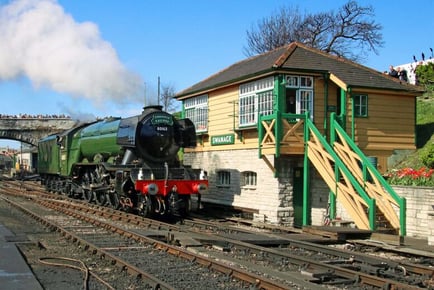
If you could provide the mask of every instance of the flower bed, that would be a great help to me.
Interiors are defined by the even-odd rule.
[[[387,179],[389,184],[393,185],[416,186],[434,186],[434,169],[431,169],[423,167],[419,169],[405,168],[393,170],[387,174]]]

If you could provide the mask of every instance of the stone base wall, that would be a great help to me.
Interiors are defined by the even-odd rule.
[[[434,207],[434,188],[428,187],[393,186],[393,188],[398,195],[405,198],[407,206],[406,217],[406,222],[407,236],[418,238],[427,238],[434,235],[431,231],[434,227],[434,215]],[[325,213],[327,204],[321,203],[319,202],[323,197],[321,190],[313,190],[313,188],[322,188],[321,184],[324,185],[324,192],[329,190],[321,179],[315,179],[314,185],[311,190],[312,202],[312,225],[319,225],[321,221],[320,218],[322,213]],[[337,201],[336,210],[336,218],[344,220],[351,221],[352,219],[348,214],[345,208]],[[397,214],[399,215],[399,209],[396,209]]]
[[[329,200],[329,189],[327,185],[319,174],[316,169],[311,167],[310,170],[310,194],[311,216],[311,225],[320,226],[324,224],[324,220],[327,215],[327,208]]]
[[[202,168],[208,171],[209,187],[209,192],[201,197],[203,201],[237,208],[250,209],[256,211],[254,218],[258,220],[273,224],[284,224],[293,226],[292,187],[290,183],[290,170],[288,167],[288,173],[284,174],[280,181],[275,177],[273,172],[262,159],[258,158],[257,150],[229,150],[225,151],[214,151],[189,153],[184,155],[184,165],[190,165],[194,168]],[[252,171],[257,173],[257,186],[242,186],[240,179],[243,171]],[[218,186],[218,170],[229,171],[231,176],[230,186]],[[274,156],[267,156],[270,161],[274,166]]]
[[[433,218],[430,213],[433,213],[434,199],[434,188],[430,187],[395,186],[392,187],[398,195],[405,198],[407,206],[406,216],[407,236],[418,238],[427,238],[433,235],[432,229],[434,229]]]

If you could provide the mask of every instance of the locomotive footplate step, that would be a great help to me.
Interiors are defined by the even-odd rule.
[[[1,289],[14,289],[18,290],[23,289],[41,290],[43,289],[33,274],[22,255],[16,247],[15,242],[28,241],[26,237],[22,236],[16,236],[8,229],[4,226],[0,224],[0,281]]]
[[[307,226],[302,228],[303,232],[330,238],[339,241],[344,241],[348,239],[361,239],[370,237],[373,231],[366,230],[362,230],[353,228],[343,227],[321,226]]]

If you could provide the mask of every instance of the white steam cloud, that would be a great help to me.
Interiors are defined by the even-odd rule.
[[[122,103],[139,100],[143,82],[138,75],[128,70],[120,61],[114,48],[106,41],[102,39],[97,26],[90,22],[77,23],[55,0],[17,0],[0,7],[0,81],[11,80],[21,77],[27,77],[35,87],[44,87],[79,98],[82,97],[90,99],[97,105],[101,105],[106,101],[112,101],[116,103]]]

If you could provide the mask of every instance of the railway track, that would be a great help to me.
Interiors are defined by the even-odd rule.
[[[101,216],[95,215],[91,216],[84,212],[80,212],[75,209],[70,209],[64,201],[58,200],[51,204],[50,208],[42,208],[31,199],[24,199],[15,195],[16,201],[2,197],[2,199],[48,227],[60,233],[74,244],[120,268],[124,272],[128,273],[133,281],[140,279],[143,283],[139,289],[194,289],[202,289],[206,288],[217,289],[288,289],[294,286],[290,281],[283,283],[250,272],[188,251],[148,237],[140,233],[126,229],[110,222],[103,221]],[[13,193],[14,189],[8,192]],[[14,194],[19,194],[16,190]]]
[[[277,249],[267,248],[238,240],[232,237],[246,237],[246,235],[260,235],[251,231],[231,226],[224,226],[219,223],[195,220],[185,220],[183,225],[174,225],[152,220],[145,219],[102,207],[62,200],[61,196],[56,196],[61,200],[45,199],[41,193],[33,200],[53,209],[68,211],[67,214],[72,216],[81,215],[85,220],[92,216],[100,217],[94,224],[113,232],[118,232],[128,228],[128,236],[140,239],[131,234],[146,231],[155,231],[150,235],[158,238],[162,250],[179,252],[181,247],[171,248],[167,243],[182,245],[182,237],[189,236],[202,244],[201,248],[196,244],[187,246],[189,255],[193,252],[198,256],[189,259],[200,259],[204,257],[212,257],[233,265],[237,265],[242,269],[253,269],[257,275],[253,284],[257,287],[261,277],[272,277],[283,285],[277,286],[289,289],[296,286],[308,289],[319,288],[325,285],[329,287],[341,287],[351,285],[352,289],[359,289],[368,286],[393,289],[429,288],[433,275],[433,268],[400,262],[396,262],[376,257],[305,242],[282,238],[282,236],[268,233],[259,233],[263,236],[279,241],[281,248]],[[109,221],[124,225],[122,230],[108,226]],[[285,281],[293,281],[293,285],[284,285]],[[273,289],[271,284],[263,289]],[[27,196],[36,195],[32,193]]]

